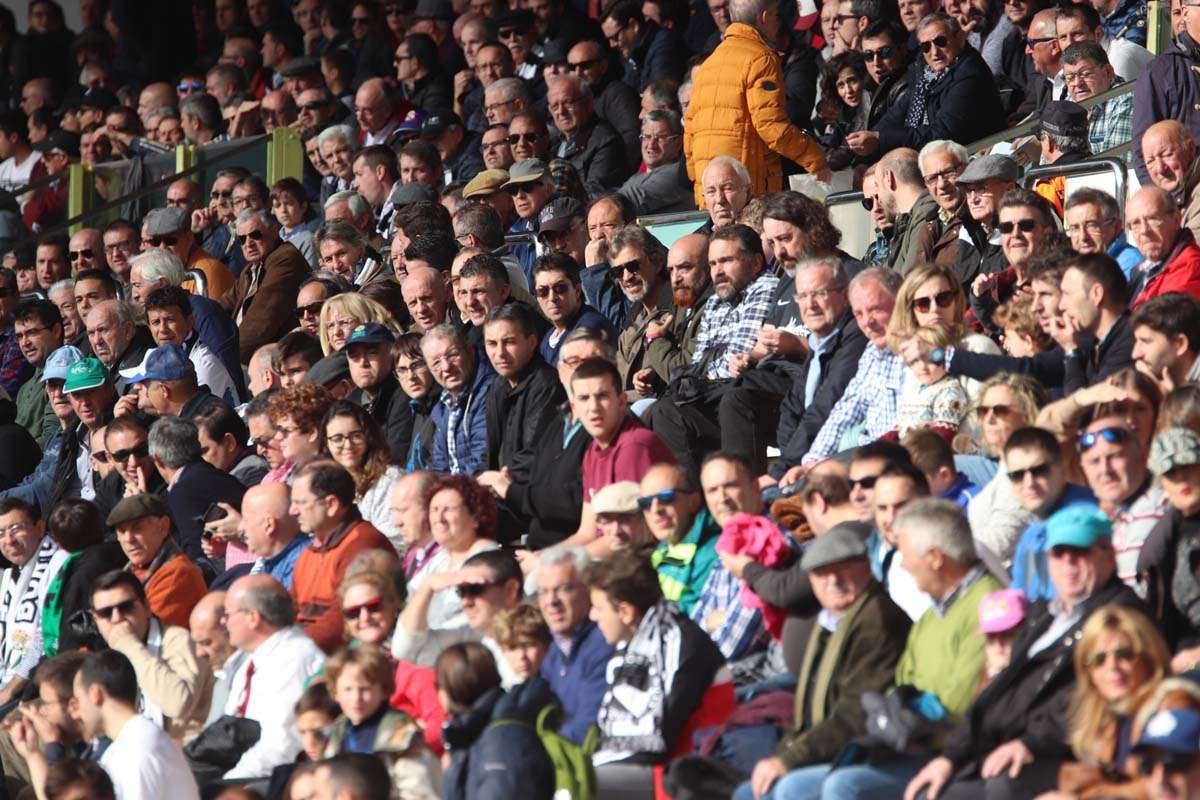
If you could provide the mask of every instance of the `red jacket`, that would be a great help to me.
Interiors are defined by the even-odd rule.
[[[1184,292],[1200,301],[1200,250],[1192,233],[1184,229],[1167,259],[1162,271],[1149,282],[1133,302],[1132,309],[1136,310],[1139,305],[1155,297],[1171,292]]]
[[[345,630],[337,590],[349,564],[358,553],[370,549],[382,549],[394,554],[394,549],[389,540],[371,524],[358,518],[346,521],[319,545],[316,540],[302,551],[295,564],[291,593],[297,612],[297,623],[303,626],[305,632],[326,654],[331,654],[345,644]]]

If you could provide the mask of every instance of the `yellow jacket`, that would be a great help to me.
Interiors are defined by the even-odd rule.
[[[738,159],[750,171],[752,195],[783,189],[781,154],[813,173],[825,168],[824,155],[817,142],[800,131],[787,117],[784,77],[778,53],[766,43],[757,30],[747,24],[733,23],[728,27],[723,41],[699,69],[693,81],[693,90],[684,126],[684,147],[689,177],[694,181],[697,207],[705,207],[700,179],[707,164],[714,156],[725,155]]]

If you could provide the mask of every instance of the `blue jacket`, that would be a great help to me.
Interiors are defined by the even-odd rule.
[[[27,502],[41,511],[43,515],[47,513],[46,502],[55,479],[58,461],[64,439],[64,432],[60,427],[47,442],[41,459],[32,473],[28,475],[17,485],[0,493],[0,499],[18,498]]]
[[[614,648],[606,642],[598,626],[587,619],[573,632],[570,656],[564,654],[557,642],[553,642],[542,664],[541,675],[549,683],[563,710],[564,722],[558,732],[577,744],[582,744],[589,728],[596,723],[599,708],[607,688],[607,665],[614,653]]]
[[[451,758],[444,780],[443,800],[496,800],[500,798],[521,798],[525,800],[551,800],[555,789],[555,774],[553,766],[538,737],[534,726],[539,712],[554,699],[545,681],[535,677],[516,686],[507,694],[498,687],[489,690],[479,697],[469,710],[446,721],[441,735]]]
[[[1132,140],[1133,161],[1137,176],[1144,187],[1151,184],[1142,153],[1141,140],[1147,129],[1156,122],[1169,119],[1177,120],[1192,133],[1194,138],[1200,138],[1200,76],[1193,74],[1193,68],[1200,65],[1200,57],[1196,52],[1196,46],[1185,32],[1180,32],[1155,59],[1145,66],[1138,78],[1134,96],[1132,116]]]
[[[612,277],[609,264],[603,262],[581,269],[581,280],[587,305],[599,312],[611,325],[614,330],[619,331],[624,327],[630,304],[624,293]],[[612,339],[615,346],[616,337]]]
[[[1011,587],[1023,590],[1031,602],[1039,600],[1050,600],[1056,596],[1056,591],[1049,578],[1047,558],[1045,550],[1046,538],[1046,520],[1055,512],[1070,505],[1079,504],[1095,505],[1096,499],[1089,488],[1073,484],[1068,484],[1057,505],[1042,519],[1030,524],[1022,534],[1015,549],[1011,569]]]
[[[510,251],[520,264],[530,287],[534,287],[533,267],[537,257],[535,244],[529,244],[514,244],[509,246]],[[536,238],[537,231],[527,220],[520,219],[509,229],[508,234],[516,234],[531,233]]]
[[[1122,231],[1107,250],[1107,254],[1115,259],[1128,279],[1134,268],[1144,260],[1138,249],[1127,240],[1125,230]]]
[[[431,413],[436,430],[430,467],[434,472],[467,475],[473,475],[483,467],[487,453],[487,396],[496,374],[487,359],[477,359],[477,366],[469,382],[468,390],[460,393],[456,399],[445,392]],[[453,404],[460,415],[453,431],[448,430],[451,407]],[[449,436],[454,436],[455,448],[455,458],[450,457]]]
[[[559,353],[562,343],[570,332],[580,327],[592,327],[603,331],[609,336],[609,341],[615,344],[618,338],[617,330],[610,321],[589,305],[585,303],[581,308],[575,319],[569,324],[563,334],[555,343],[551,344],[551,340],[554,330],[547,331],[539,346],[538,352],[550,366],[557,366]]]
[[[1107,18],[1103,18],[1101,23],[1105,33],[1114,38],[1122,38],[1139,45],[1145,47],[1147,42],[1147,8],[1145,0],[1120,0],[1113,12]]]

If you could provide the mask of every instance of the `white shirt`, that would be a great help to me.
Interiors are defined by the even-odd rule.
[[[198,384],[207,386],[213,395],[223,400],[229,405],[233,405],[238,399],[236,389],[227,369],[208,346],[197,338],[188,353],[190,361],[194,364]]]
[[[158,800],[169,797],[173,800],[199,800],[200,796],[194,779],[180,748],[163,730],[141,715],[134,715],[125,724],[116,738],[100,757],[100,764],[113,782],[117,800]]]
[[[32,173],[36,165],[42,161],[42,154],[35,150],[23,163],[17,164],[13,156],[0,163],[0,188],[10,191],[24,187],[31,182]],[[23,211],[26,202],[22,201],[20,205]]]
[[[1106,34],[1100,42],[1108,57],[1110,64],[1118,76],[1128,81],[1133,81],[1137,79],[1143,67],[1155,57],[1146,48],[1124,38],[1113,39]]]
[[[905,611],[913,621],[919,620],[926,610],[933,606],[932,598],[926,593],[920,590],[910,572],[902,567],[902,554],[896,550],[889,567],[886,577],[887,591],[892,600]]]
[[[265,641],[239,665],[233,677],[225,707],[225,714],[235,715],[241,703],[246,683],[246,674],[251,663],[255,665],[245,717],[259,722],[261,729],[259,741],[242,755],[241,759],[224,777],[228,779],[259,778],[269,776],[275,766],[293,761],[302,749],[295,721],[294,707],[303,692],[307,680],[322,669],[326,656],[299,628],[294,626],[279,631]]]

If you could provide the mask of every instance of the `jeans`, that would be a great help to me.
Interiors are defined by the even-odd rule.
[[[776,782],[760,800],[892,800],[901,796],[908,783],[924,765],[925,759],[898,758],[878,765],[850,765],[833,770],[830,764],[818,764],[791,771]],[[745,782],[735,792],[732,800],[754,800],[751,782]]]

